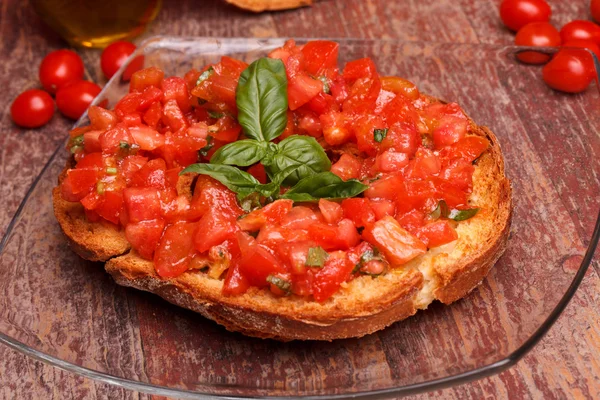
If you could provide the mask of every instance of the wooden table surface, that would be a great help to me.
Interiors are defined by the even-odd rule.
[[[323,0],[311,7],[294,11],[258,14],[251,14],[240,11],[218,0],[167,1],[148,34],[192,36],[321,37],[393,38],[404,41],[415,40],[445,42],[511,44],[514,36],[503,27],[498,16],[499,0],[362,0]],[[564,313],[546,337],[517,365],[499,375],[413,398],[477,399],[482,398],[600,398],[600,282],[597,252],[594,266]],[[65,43],[41,23],[26,1],[6,0],[0,4],[0,52],[3,70],[0,109],[4,110],[0,120],[0,196],[5,204],[0,210],[0,234],[4,233],[9,222],[30,185],[54,149],[63,139],[72,122],[57,114],[49,125],[37,130],[22,130],[12,124],[9,113],[10,104],[16,94],[26,89],[39,86],[37,75],[38,65],[45,54],[52,50],[65,47]],[[0,399],[24,398],[43,399],[145,399],[151,396],[128,391],[63,372],[0,345]],[[564,1],[549,1],[553,10],[552,22],[558,27],[572,19],[589,17],[588,0]],[[90,79],[103,83],[99,66],[99,50],[80,50]]]

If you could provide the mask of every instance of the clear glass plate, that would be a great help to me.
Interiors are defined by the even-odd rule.
[[[554,92],[542,82],[540,68],[519,64],[515,59],[516,47],[361,40],[339,40],[341,62],[372,56],[382,74],[402,76],[416,83],[421,91],[448,101],[457,101],[477,123],[490,127],[500,140],[514,191],[514,216],[508,248],[483,284],[462,300],[447,307],[435,302],[429,309],[384,330],[361,339],[326,342],[279,342],[249,338],[230,332],[192,312],[171,305],[154,295],[117,286],[100,264],[83,261],[70,250],[52,213],[51,191],[68,155],[62,146],[57,150],[25,198],[0,246],[0,342],[63,369],[131,389],[182,398],[201,398],[205,396],[238,396],[383,397],[430,390],[496,373],[514,364],[545,334],[572,296],[588,268],[598,240],[600,223],[596,221],[600,196],[600,96],[594,84],[582,95],[568,95]],[[157,38],[148,39],[133,56],[145,54],[145,64],[159,66],[169,75],[179,75],[228,55],[250,61],[283,44],[283,39]],[[108,83],[95,103],[107,99],[110,107],[126,92],[128,84],[121,83],[120,72]]]

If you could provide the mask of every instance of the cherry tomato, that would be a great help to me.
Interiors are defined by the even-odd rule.
[[[11,116],[16,125],[27,128],[36,128],[45,125],[52,117],[55,111],[53,99],[47,92],[37,89],[30,89],[20,94],[13,102],[11,106]]]
[[[576,39],[591,40],[600,46],[600,26],[590,21],[582,20],[575,20],[564,25],[560,31],[560,35],[563,43]]]
[[[594,42],[590,40],[574,39],[576,40],[571,40],[563,44],[562,47],[564,47],[583,48],[588,49],[595,53],[598,58],[600,58],[600,46],[599,46]],[[590,59],[590,63],[593,63],[593,60]]]
[[[64,85],[71,82],[81,80],[84,74],[84,65],[78,54],[70,50],[63,49],[51,52],[43,59],[39,69],[39,78],[45,90],[52,94],[56,93],[59,88]]]
[[[600,0],[591,0],[590,10],[592,16],[595,21],[600,22]]]
[[[584,91],[593,79],[593,75],[585,56],[584,52],[580,50],[565,50],[559,51],[549,63],[545,65],[542,72],[544,81],[553,89],[570,93],[578,93]]]
[[[515,38],[515,44],[521,46],[546,47],[555,47],[560,46],[561,42],[560,34],[556,28],[549,23],[545,22],[534,22],[526,25],[519,30]],[[520,61],[530,64],[542,64],[550,60],[550,55],[529,51],[518,54],[517,57]]]
[[[508,28],[516,32],[529,23],[536,22],[548,22],[551,15],[551,10],[549,5],[543,0],[504,0],[500,6],[500,15],[503,22]]]
[[[56,95],[56,101],[58,109],[64,115],[72,119],[78,119],[87,109],[94,98],[100,93],[101,89],[99,86],[92,82],[80,80],[82,81],[73,82],[60,88]]]
[[[112,43],[103,50],[101,57],[101,68],[107,79],[110,79],[124,63],[131,54],[135,51],[136,47],[134,44],[126,41],[117,41]]]

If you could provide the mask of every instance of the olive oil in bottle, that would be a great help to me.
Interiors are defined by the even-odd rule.
[[[72,45],[77,46],[102,48],[117,40],[128,40],[142,33],[150,22],[156,17],[162,4],[162,0],[32,0],[34,7],[37,12],[46,23]]]

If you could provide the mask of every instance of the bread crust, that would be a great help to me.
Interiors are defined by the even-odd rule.
[[[479,213],[470,219],[459,223],[457,230],[459,240],[431,250],[403,266],[377,278],[361,276],[343,284],[340,290],[325,302],[320,303],[295,296],[277,297],[265,289],[251,288],[243,295],[227,296],[222,295],[223,280],[214,279],[199,271],[189,271],[173,279],[162,279],[156,273],[152,262],[142,259],[129,246],[123,233],[110,224],[92,223],[85,220],[82,205],[62,200],[59,186],[53,192],[55,213],[62,229],[75,251],[84,258],[96,261],[107,261],[105,267],[118,284],[155,293],[174,304],[195,311],[233,331],[256,337],[280,340],[328,340],[364,336],[404,319],[427,307],[436,298],[447,305],[463,297],[479,285],[506,248],[512,213],[511,185],[504,173],[504,163],[497,137],[487,128],[478,126],[471,120],[471,134],[487,137],[491,145],[477,160],[471,203],[481,208]],[[186,177],[188,184],[182,187],[190,187],[191,177]]]
[[[240,8],[255,12],[269,11],[291,9],[307,6],[312,4],[314,0],[226,0],[227,2]]]

